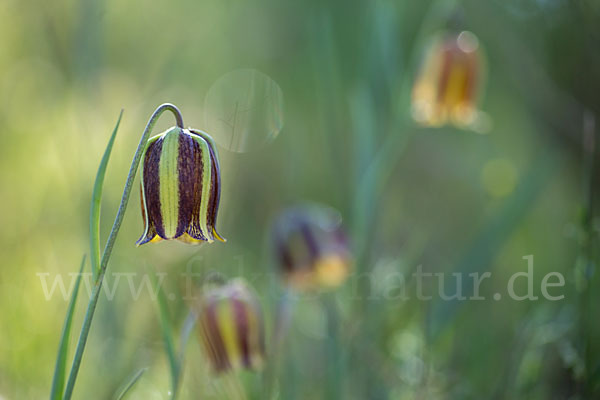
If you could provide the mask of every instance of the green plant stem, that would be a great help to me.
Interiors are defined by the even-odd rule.
[[[369,237],[373,226],[374,213],[377,208],[376,199],[381,197],[381,192],[391,175],[396,164],[402,156],[407,145],[412,137],[412,124],[409,111],[411,92],[415,74],[422,50],[441,20],[447,17],[458,4],[458,0],[435,0],[430,5],[423,23],[418,31],[397,93],[391,93],[396,112],[393,117],[389,131],[370,163],[362,174],[358,176],[355,195],[354,212],[355,253],[359,255],[359,264],[366,265],[360,262],[361,255],[365,255]],[[398,87],[392,82],[388,82],[390,87]],[[368,132],[361,132],[365,135],[371,134]]]
[[[157,279],[154,284],[157,288],[157,302],[161,332],[166,353],[170,368],[171,378],[171,399],[176,399],[178,392],[181,368],[180,360],[177,355],[173,329],[171,325],[166,297]]]
[[[327,379],[326,398],[333,399],[337,399],[344,398],[343,393],[343,388],[344,366],[342,358],[342,351],[340,342],[340,317],[335,300],[335,293],[328,293],[323,298],[323,304],[327,317],[327,329],[328,333],[327,340],[327,356],[328,360],[327,373],[330,379]]]
[[[151,116],[145,128],[133,159],[126,182],[120,205],[108,238],[104,250],[100,263],[100,270],[94,285],[82,326],[73,362],[67,383],[63,399],[68,400],[71,398],[77,376],[87,341],[92,321],[98,301],[101,288],[111,254],[125,214],[135,177],[146,143],[153,128],[156,122],[163,112],[168,110],[174,114],[178,126],[183,128],[183,122],[181,114],[177,107],[169,103],[165,103],[158,107]]]
[[[424,46],[430,38],[430,34],[439,28],[439,22],[447,18],[450,14],[459,4],[460,0],[435,0],[430,3],[409,54],[399,85],[392,81],[388,82],[388,87],[400,89],[391,93],[392,102],[395,112],[390,123],[387,135],[373,156],[371,161],[362,174],[358,176],[355,188],[353,208],[353,242],[358,275],[368,273],[371,255],[368,249],[375,230],[376,213],[380,206],[378,199],[382,198],[382,192],[392,173],[396,164],[402,157],[409,142],[413,135],[413,126],[410,113],[411,92],[416,69]],[[366,341],[370,340],[370,320],[373,313],[369,311],[372,306],[368,301],[363,301],[368,297],[369,289],[365,279],[358,282],[357,311],[357,318],[361,319],[365,327],[360,334],[362,340]],[[365,396],[370,396],[378,388],[375,372],[368,370],[363,383]],[[369,153],[360,158],[372,157]],[[363,150],[368,147],[360,146]],[[370,134],[368,131],[361,134]]]
[[[121,391],[119,395],[116,398],[116,400],[122,400],[137,382],[148,368],[142,368],[135,374]]]
[[[285,352],[284,343],[292,321],[293,310],[297,299],[297,295],[291,288],[286,287],[279,300],[277,307],[273,337],[272,342],[272,346],[269,346],[269,352],[267,355],[268,363],[263,375],[263,396],[266,400],[270,400],[274,398],[276,378],[280,369],[283,356]]]

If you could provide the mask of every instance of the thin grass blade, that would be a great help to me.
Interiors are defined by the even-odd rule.
[[[171,390],[172,396],[172,400],[176,398],[179,380],[180,366],[179,360],[177,354],[173,331],[168,310],[167,300],[160,284],[153,273],[153,275],[157,293],[157,300],[161,331],[166,352],[170,367],[172,386]]]
[[[180,336],[179,362],[180,367],[183,363],[185,354],[185,350],[190,336],[196,324],[197,318],[198,320],[198,315],[192,309],[188,314],[182,328]]]
[[[85,263],[85,256],[83,256],[80,267],[78,276],[77,276],[69,304],[62,331],[52,384],[50,399],[53,400],[58,400],[62,399],[65,379],[65,373],[69,344],[69,340],[72,322],[79,288],[82,274]]]
[[[120,393],[116,398],[116,400],[121,400],[125,397],[128,392],[137,382],[142,376],[147,369],[148,368],[142,368],[131,378]]]
[[[93,189],[90,211],[90,243],[91,265],[93,277],[96,278],[100,267],[100,212],[103,184],[108,163],[113,146],[117,131],[119,127],[123,113],[122,109],[102,158],[98,169]]]

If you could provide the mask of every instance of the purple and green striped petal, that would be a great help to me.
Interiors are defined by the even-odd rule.
[[[214,371],[218,373],[237,368],[257,369],[261,368],[264,361],[264,323],[260,305],[254,294],[242,280],[234,280],[228,284],[211,290],[203,295],[200,312],[200,328],[203,342],[208,359]]]
[[[220,193],[220,174],[216,148],[207,134],[199,135],[188,130],[174,127],[150,139],[142,156],[141,179],[142,203],[142,213],[144,220],[144,233],[137,243],[139,245],[152,241],[176,239],[188,243],[213,242],[215,238],[221,241],[225,241],[216,231],[215,225]]]

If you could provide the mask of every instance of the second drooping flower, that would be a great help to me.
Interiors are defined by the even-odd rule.
[[[205,350],[212,369],[216,374],[236,369],[261,369],[265,360],[265,335],[264,320],[261,305],[255,293],[242,279],[235,279],[219,287],[208,289],[203,293],[198,309],[200,333]]]
[[[322,205],[311,204],[287,208],[280,214],[273,225],[272,234],[274,257],[275,261],[281,272],[286,283],[292,288],[299,290],[308,290],[318,288],[334,288],[342,284],[349,275],[352,263],[352,256],[350,246],[341,223],[341,215],[336,210]]]
[[[216,222],[220,196],[220,170],[217,150],[212,138],[203,131],[173,127],[160,134],[149,139],[141,160],[141,195],[142,215],[144,222],[144,232],[136,244],[140,245],[150,242],[175,239],[187,243],[193,244],[216,241],[226,241],[216,232]]]
[[[468,31],[463,31],[459,33],[446,33],[435,38],[427,49],[425,56],[412,90],[412,115],[419,124],[435,127],[449,123],[462,127],[473,127],[477,120],[479,112],[477,108],[477,97],[484,82],[484,60],[478,38],[472,33]]]

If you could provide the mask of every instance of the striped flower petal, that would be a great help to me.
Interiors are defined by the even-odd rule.
[[[220,172],[218,162],[217,150],[210,136],[204,133],[200,135],[195,131],[173,127],[163,133],[152,138],[148,141],[142,157],[141,178],[141,190],[142,216],[144,220],[144,232],[138,241],[137,245],[164,240],[177,240],[191,244],[207,242],[211,243],[215,240],[225,241],[216,231],[215,227],[220,195]]]
[[[209,361],[213,370],[218,374],[232,369],[258,369],[262,367],[265,353],[264,342],[264,322],[260,305],[253,291],[241,279],[236,279],[227,284],[210,290],[203,295],[200,304],[199,316],[200,320],[199,326],[203,344]]]

